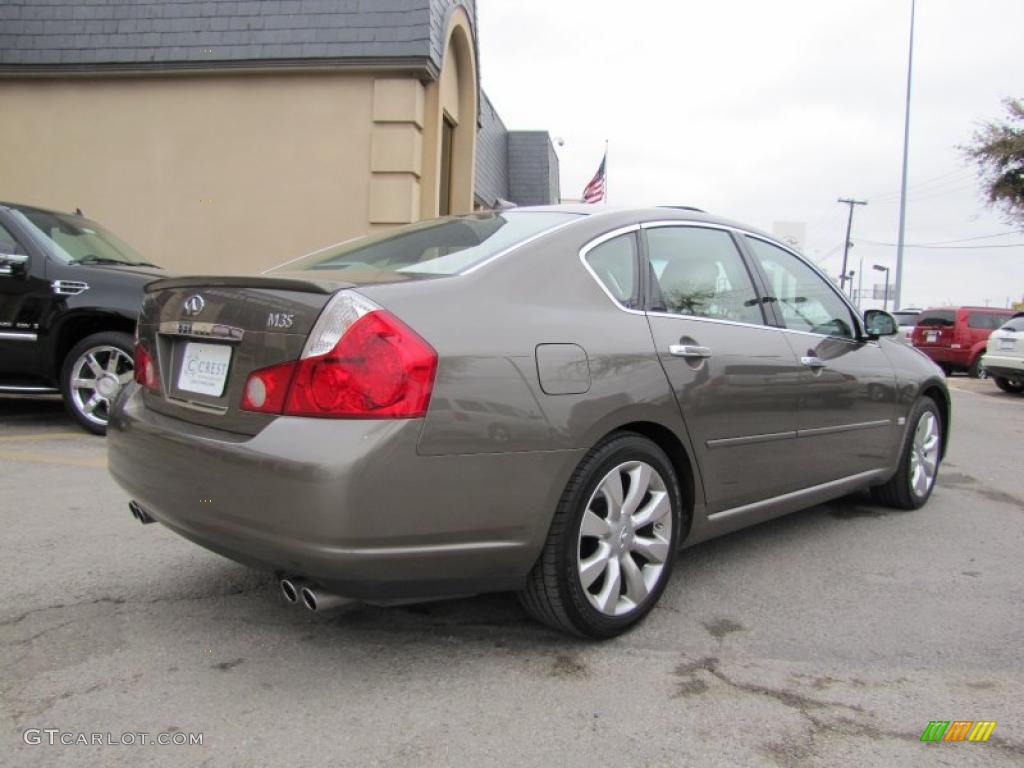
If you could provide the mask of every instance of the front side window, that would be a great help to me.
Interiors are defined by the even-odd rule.
[[[851,311],[827,280],[796,256],[778,247],[756,238],[748,237],[747,241],[767,278],[769,295],[781,313],[787,329],[853,339],[855,327]]]
[[[586,259],[591,269],[610,294],[624,307],[635,308],[638,303],[638,287],[637,246],[635,233],[628,233],[611,239],[591,249],[587,254]]]
[[[657,227],[645,230],[649,259],[654,278],[652,309],[669,313],[753,324],[764,324],[759,300],[741,256],[729,233],[721,230],[698,227]]]
[[[1006,319],[1006,315],[989,312],[981,312],[971,311],[968,316],[968,326],[975,329],[994,330],[1000,327]]]

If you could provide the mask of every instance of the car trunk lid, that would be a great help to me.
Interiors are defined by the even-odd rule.
[[[193,423],[245,435],[257,434],[275,416],[244,411],[239,408],[246,379],[255,370],[299,358],[310,331],[332,293],[351,284],[324,280],[272,277],[195,277],[160,280],[148,285],[139,325],[139,338],[154,360],[160,375],[160,392],[145,390],[146,406],[160,413]]]

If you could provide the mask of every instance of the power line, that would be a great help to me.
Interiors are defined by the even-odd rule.
[[[1003,248],[1024,247],[1024,243],[999,244],[967,246],[947,245],[908,244],[904,242],[903,247],[907,248],[928,249],[940,249],[957,250],[980,249]],[[896,243],[891,243],[858,239],[858,243],[877,246],[896,246]]]

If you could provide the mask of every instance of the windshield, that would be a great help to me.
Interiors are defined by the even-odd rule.
[[[28,226],[40,234],[50,254],[65,264],[117,264],[135,266],[157,266],[148,262],[134,249],[112,233],[94,222],[80,217],[32,209],[15,209],[14,213]]]
[[[338,270],[446,275],[460,274],[489,258],[531,237],[578,218],[581,214],[536,211],[524,212],[507,211],[498,213],[484,213],[425,221],[380,234],[364,237],[334,246],[272,268],[266,274],[278,271]]]
[[[935,310],[926,310],[919,315],[917,321],[917,326],[942,327],[950,327],[954,325],[956,313],[954,309],[939,309]]]

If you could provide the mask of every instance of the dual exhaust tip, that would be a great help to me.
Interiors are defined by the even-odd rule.
[[[291,604],[301,604],[312,612],[321,612],[351,604],[353,600],[327,591],[304,578],[291,577],[281,579],[280,586],[282,594],[286,601]]]
[[[157,521],[137,502],[133,500],[129,502],[129,508],[133,518],[142,524],[151,524]]]
[[[297,604],[301,602],[304,607],[313,612],[322,612],[354,603],[354,600],[327,591],[307,579],[295,577],[281,579],[280,586],[283,595],[286,601],[291,604]],[[131,500],[129,504],[129,509],[134,519],[143,524],[151,524],[157,522],[138,502]]]

